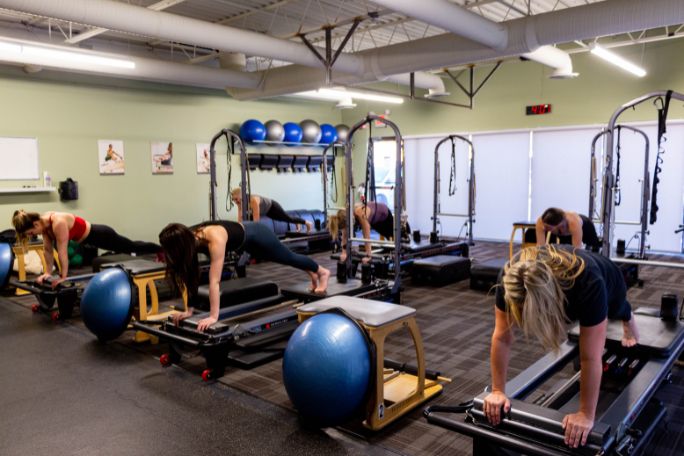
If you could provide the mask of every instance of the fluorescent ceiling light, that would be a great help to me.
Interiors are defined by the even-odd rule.
[[[374,101],[393,104],[402,104],[404,100],[400,97],[389,96],[365,92],[358,92],[341,89],[336,89],[322,88],[315,91],[309,91],[296,93],[292,95],[308,98],[333,101],[340,101],[353,99],[362,100]]]
[[[645,70],[620,56],[604,48],[597,44],[591,45],[591,53],[607,61],[612,64],[617,66],[639,77],[643,77],[647,74]]]
[[[102,67],[129,69],[135,69],[135,62],[131,60],[106,57],[92,53],[71,51],[67,49],[63,50],[51,47],[47,47],[25,44],[21,42],[16,42],[0,41],[0,60],[29,64],[41,65],[65,68],[73,68],[89,70],[96,70]]]

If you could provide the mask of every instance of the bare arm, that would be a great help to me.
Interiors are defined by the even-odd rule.
[[[217,321],[219,316],[220,302],[219,290],[225,255],[225,250],[228,240],[228,236],[225,230],[219,227],[213,227],[209,228],[205,228],[205,236],[209,244],[208,247],[210,259],[209,282],[209,291],[210,313],[209,317],[202,320],[198,323],[198,330],[203,331]]]
[[[359,221],[364,239],[370,239],[371,231],[371,226],[368,220],[368,215],[367,211],[371,210],[366,207],[362,207],[358,209],[361,211],[357,214],[354,210],[355,215]],[[366,256],[370,257],[372,253],[372,247],[370,243],[365,243]]]
[[[344,260],[345,262],[347,257],[346,250],[348,239],[347,231],[348,231],[346,226],[345,226],[341,228],[341,245],[340,260],[344,262]]]
[[[541,246],[546,244],[546,232],[541,217],[539,217],[536,221],[535,227],[536,237],[536,242],[537,246]]]
[[[510,355],[510,348],[514,339],[511,324],[506,313],[495,307],[495,327],[492,337],[492,342],[490,354],[490,358],[492,381],[492,393],[486,397],[484,406],[486,415],[492,425],[498,425],[502,419],[501,412],[502,407],[506,413],[510,408],[510,403],[505,394],[505,390],[507,371]]]
[[[51,238],[47,234],[43,233],[42,237],[43,241],[44,254],[46,265],[46,269],[40,277],[38,281],[40,284],[44,277],[49,277],[52,273],[54,266],[53,243]]]
[[[258,199],[255,197],[250,197],[251,208],[252,212],[252,220],[256,222],[260,221],[260,205]]]
[[[589,434],[594,425],[595,415],[599,394],[602,372],[602,356],[606,338],[607,319],[601,323],[590,327],[581,326],[579,342],[580,352],[580,404],[578,412],[565,416],[563,422],[565,430],[565,443],[575,448],[586,443]]]
[[[69,264],[68,261],[68,244],[69,238],[67,222],[65,217],[61,216],[56,216],[52,224],[52,228],[55,238],[58,257],[60,264],[60,277],[64,280],[68,275]],[[45,253],[52,255],[52,249]]]
[[[583,245],[582,240],[583,235],[582,228],[581,220],[579,216],[575,216],[568,219],[568,228],[570,232],[572,239],[572,243],[573,247],[578,248],[582,248]]]

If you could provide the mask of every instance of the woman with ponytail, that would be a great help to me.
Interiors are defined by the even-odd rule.
[[[570,247],[546,245],[524,249],[505,265],[496,293],[495,322],[491,348],[492,392],[485,398],[484,411],[492,425],[499,425],[503,412],[510,411],[510,402],[505,394],[506,376],[513,336],[512,327],[516,325],[521,328],[526,337],[535,337],[545,349],[558,351],[566,336],[568,323],[579,319],[580,329],[579,343],[581,368],[579,411],[564,416],[565,444],[574,448],[585,444],[594,423],[602,372],[602,356],[606,338],[607,319],[621,320],[623,327],[622,345],[628,347],[637,345],[638,333],[626,295],[626,287],[622,273],[610,259],[591,252]]]

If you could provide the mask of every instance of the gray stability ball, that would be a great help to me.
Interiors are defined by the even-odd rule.
[[[303,131],[303,135],[302,142],[307,143],[319,143],[322,135],[320,127],[318,123],[310,119],[306,119],[299,123]]]
[[[285,136],[285,132],[283,126],[279,121],[275,120],[270,120],[265,123],[266,131],[266,140],[269,141],[282,142]]]
[[[347,125],[341,124],[340,124],[335,127],[337,131],[338,137],[338,142],[343,143],[347,140],[350,129]]]

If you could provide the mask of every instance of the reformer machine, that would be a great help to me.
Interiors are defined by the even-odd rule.
[[[434,180],[433,203],[433,227],[430,236],[431,243],[439,240],[438,224],[440,224],[439,217],[466,217],[465,225],[468,245],[474,245],[473,238],[473,227],[475,211],[475,171],[474,167],[475,159],[475,150],[471,141],[466,137],[459,135],[449,135],[438,142],[435,147],[434,154]],[[451,156],[450,175],[448,191],[448,196],[453,196],[456,192],[456,140],[464,141],[468,146],[469,171],[468,184],[468,208],[466,214],[450,213],[442,212],[440,203],[441,187],[441,179],[439,153],[440,147],[449,141],[451,145]]]
[[[669,379],[671,368],[684,349],[684,324],[675,313],[674,318],[663,319],[656,313],[639,309],[633,315],[640,329],[641,339],[637,346],[627,349],[621,346],[622,328],[620,322],[609,322],[603,360],[603,371],[594,427],[590,434],[586,445],[573,449],[565,445],[562,421],[565,415],[577,411],[579,406],[579,326],[569,331],[569,340],[562,345],[558,354],[549,353],[506,384],[506,392],[511,401],[511,410],[497,427],[491,427],[483,412],[484,399],[489,394],[486,390],[471,402],[457,406],[432,406],[424,411],[428,422],[473,437],[473,455],[505,455],[520,454],[546,456],[573,455],[635,455],[643,450],[657,425],[666,413],[663,404],[652,397],[660,386]],[[552,376],[571,364],[575,365],[575,373],[567,380],[553,383]],[[539,393],[538,388],[549,385],[544,393]],[[454,418],[455,413],[464,415]]]
[[[651,191],[649,217],[649,223],[654,224],[657,220],[658,205],[657,200],[657,192],[663,159],[665,136],[667,128],[667,117],[670,103],[672,99],[684,101],[684,94],[670,90],[649,93],[628,102],[619,107],[611,116],[606,132],[606,151],[604,159],[604,170],[602,183],[601,208],[601,220],[603,227],[603,241],[601,253],[609,258],[611,254],[615,217],[614,210],[617,179],[613,157],[614,151],[615,134],[618,119],[623,112],[652,99],[658,111],[657,157],[651,185]],[[652,262],[640,259],[614,258],[614,261],[619,263],[652,264]]]
[[[417,261],[424,259],[423,269],[421,276],[426,278],[437,277],[436,282],[444,282],[444,270],[462,269],[462,265],[457,266],[453,256],[459,255],[466,258],[469,254],[469,245],[465,242],[460,243],[440,241],[438,239],[422,240],[418,235],[414,238],[410,236],[408,242],[402,241],[402,228],[405,200],[403,139],[397,125],[384,118],[371,114],[351,128],[345,152],[346,192],[347,201],[345,207],[347,213],[348,233],[355,233],[353,215],[355,187],[352,174],[351,141],[352,133],[376,121],[393,129],[394,135],[381,140],[394,140],[396,145],[395,178],[392,188],[394,195],[394,204],[393,211],[395,227],[393,241],[383,240],[368,240],[351,236],[347,245],[347,274],[354,275],[364,256],[352,250],[351,243],[362,244],[368,242],[375,247],[371,256],[371,263],[377,276],[382,277],[393,275],[397,285],[402,271],[410,271]],[[365,188],[366,200],[376,200],[373,164],[373,140],[372,136],[369,140],[369,152],[367,158]],[[332,259],[339,259],[339,255],[333,254]]]
[[[353,278],[340,282],[331,278],[326,295],[319,295],[307,290],[306,285],[280,288],[273,282],[248,278],[221,282],[220,287],[220,308],[218,321],[204,332],[196,331],[199,321],[209,316],[209,312],[197,313],[175,325],[171,317],[162,321],[150,320],[133,322],[135,329],[169,342],[169,351],[160,358],[161,365],[166,366],[179,362],[186,351],[198,351],[206,359],[206,368],[201,374],[205,381],[223,376],[227,364],[249,368],[281,357],[287,340],[297,325],[297,308],[302,304],[333,296],[352,296],[371,299],[388,300],[392,298],[393,282],[386,280],[371,280],[364,282]],[[209,308],[209,289],[207,284],[198,289],[198,305]]]
[[[650,174],[648,169],[649,163],[650,142],[648,137],[645,132],[637,128],[625,125],[616,125],[617,135],[617,154],[618,158],[616,167],[615,204],[619,205],[621,200],[620,189],[620,163],[621,133],[623,129],[630,131],[641,136],[644,141],[644,167],[643,171],[641,196],[640,217],[639,221],[614,221],[615,224],[630,225],[640,225],[640,231],[638,232],[639,246],[636,258],[642,259],[646,258],[646,237],[648,233],[648,220],[650,193]],[[590,187],[588,213],[590,218],[595,221],[601,222],[601,220],[595,220],[596,216],[596,210],[597,184],[598,180],[596,160],[596,146],[599,140],[603,138],[608,134],[608,130],[604,130],[596,135],[592,140],[591,149],[591,159]]]

